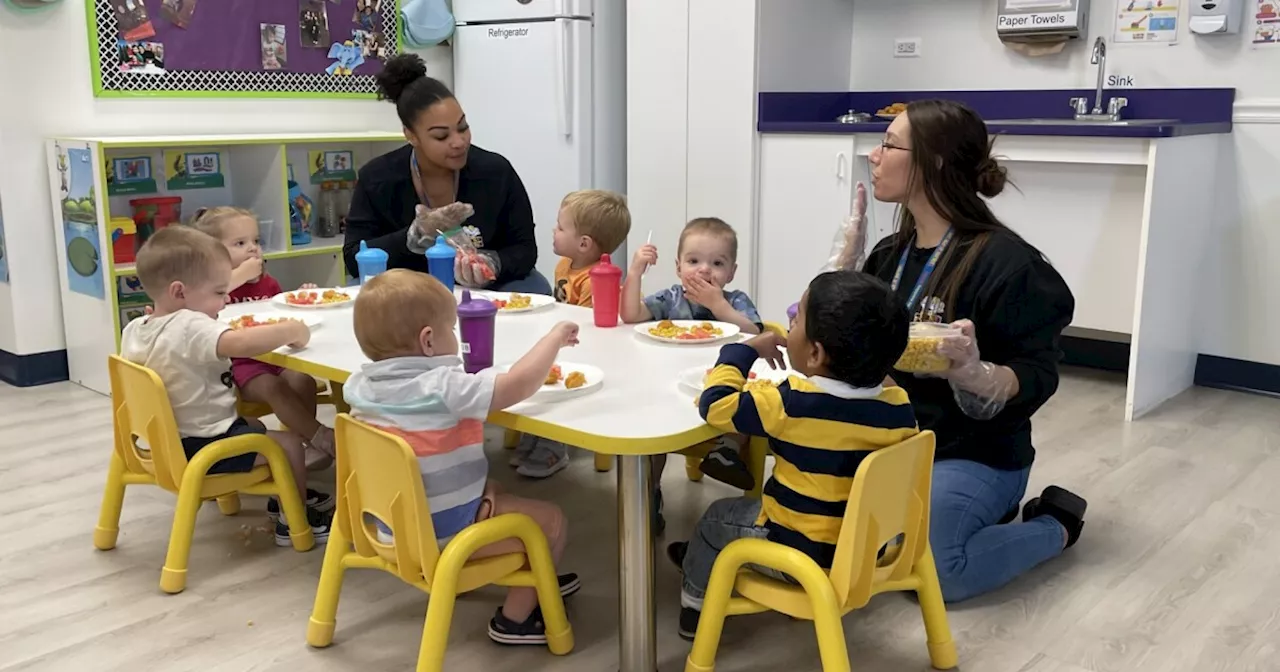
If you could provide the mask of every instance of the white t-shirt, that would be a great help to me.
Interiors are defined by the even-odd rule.
[[[217,346],[220,335],[231,328],[199,312],[184,309],[158,318],[151,316],[129,322],[122,333],[121,357],[147,367],[156,373],[164,383],[173,409],[179,433],[182,437],[213,437],[225,433],[237,417],[229,359],[218,357]]]

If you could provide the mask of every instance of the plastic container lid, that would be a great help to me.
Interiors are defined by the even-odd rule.
[[[496,305],[490,301],[483,299],[473,299],[469,290],[463,289],[461,300],[457,310],[459,317],[472,318],[480,318],[496,315],[498,309]]]
[[[112,217],[109,223],[113,230],[117,229],[121,230],[122,235],[129,235],[136,234],[136,224],[134,220],[128,217]]]
[[[383,250],[379,248],[369,248],[366,241],[360,241],[360,251],[355,256],[358,264],[372,262],[385,264],[388,259],[387,253]]]
[[[425,254],[428,259],[454,259],[456,255],[455,249],[448,244],[445,236],[439,234],[434,245],[427,249]]]
[[[951,365],[950,359],[938,353],[938,347],[944,337],[962,334],[960,329],[949,324],[914,322],[910,324],[908,345],[900,359],[895,363],[894,368],[900,371],[915,373],[936,373],[948,370]]]
[[[603,254],[599,263],[592,267],[588,274],[592,277],[603,276],[616,276],[620,277],[622,273],[621,269],[611,263],[611,258],[609,254]]]

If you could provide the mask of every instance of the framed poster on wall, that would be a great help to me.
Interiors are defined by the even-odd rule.
[[[278,97],[373,98],[376,94],[374,77],[386,59],[400,52],[399,0],[358,0],[336,3],[331,0],[85,0],[88,18],[92,81],[96,97]]]

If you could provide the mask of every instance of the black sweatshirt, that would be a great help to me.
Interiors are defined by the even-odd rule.
[[[462,226],[478,228],[480,248],[497,252],[501,266],[497,281],[502,282],[527,277],[538,260],[532,209],[528,195],[516,171],[502,155],[471,145],[466,164],[459,173],[457,201],[472,204],[475,212]],[[406,241],[408,228],[415,218],[415,207],[420,202],[413,183],[410,166],[411,145],[407,145],[370,160],[360,171],[347,219],[343,251],[347,272],[358,278],[355,256],[363,239],[369,247],[384,249],[388,255],[388,268],[404,268],[428,272],[426,256],[409,251]]]
[[[1036,248],[1008,233],[993,233],[958,290],[954,310],[947,317],[938,303],[927,296],[920,301],[939,319],[972,319],[982,360],[1013,369],[1021,389],[993,419],[982,421],[965,416],[956,404],[948,381],[894,371],[892,378],[908,392],[921,428],[933,430],[937,436],[936,460],[966,459],[1004,470],[1020,470],[1033,464],[1030,417],[1058,390],[1061,332],[1073,318],[1074,297],[1063,279]],[[891,283],[905,243],[895,245],[895,235],[878,242],[864,265],[864,271]],[[905,303],[933,249],[911,249],[897,294]],[[957,236],[950,268],[939,268],[939,283],[955,269],[961,254],[972,244],[972,237]]]

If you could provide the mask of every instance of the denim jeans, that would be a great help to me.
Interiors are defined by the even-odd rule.
[[[996,589],[1043,562],[1059,555],[1065,545],[1065,529],[1054,519],[1045,515],[1024,523],[997,524],[1005,514],[1019,505],[1027,487],[1030,468],[1018,471],[1003,471],[969,460],[943,460],[934,465],[931,504],[930,539],[944,599],[948,602],[961,601]]]
[[[545,276],[535,269],[526,277],[508,281],[503,283],[496,284],[488,289],[501,292],[514,292],[530,294],[552,295],[552,288]]]
[[[767,529],[755,525],[761,509],[761,500],[739,497],[718,500],[709,506],[696,525],[683,562],[683,579],[681,605],[701,611],[702,603],[716,558],[721,550],[731,542],[743,538],[766,538]],[[751,569],[769,577],[792,582],[791,578],[782,573],[768,568],[752,565]]]

